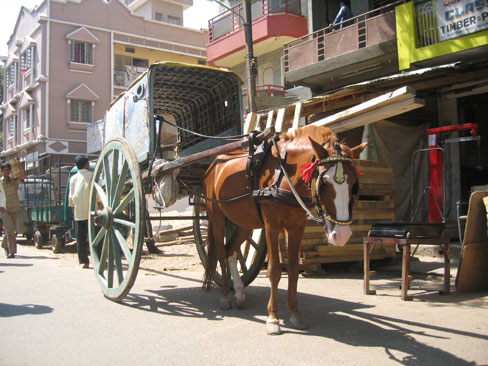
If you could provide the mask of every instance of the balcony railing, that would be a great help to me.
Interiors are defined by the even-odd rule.
[[[125,88],[129,87],[132,82],[140,75],[148,69],[145,67],[127,66],[124,68],[114,68],[114,86],[117,87]]]
[[[239,30],[243,27],[243,22],[244,10],[241,2],[230,10],[222,13],[215,17],[209,20],[209,43],[219,38]],[[260,18],[273,14],[291,14],[301,16],[301,0],[256,0],[251,5],[252,20],[254,21]]]
[[[285,95],[285,88],[284,86],[274,85],[262,84],[264,85],[257,85],[256,87],[256,91],[257,95],[262,96],[267,96],[269,97],[278,95],[281,96]],[[243,97],[248,95],[247,94],[247,88],[243,88],[242,93]]]
[[[395,7],[406,1],[399,1],[383,7],[370,11],[349,19],[343,22],[343,28],[340,28],[341,23],[330,25],[328,27],[294,40],[284,45],[284,60],[285,72],[287,72],[304,67],[351,52],[377,44],[385,42],[396,38]]]

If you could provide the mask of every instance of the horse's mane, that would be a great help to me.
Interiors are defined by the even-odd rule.
[[[285,132],[280,135],[280,139],[287,141],[290,141],[304,137],[309,137],[317,142],[322,144],[327,142],[331,147],[336,140],[337,142],[337,137],[328,127],[312,125],[308,125],[303,127],[298,128],[290,132]]]

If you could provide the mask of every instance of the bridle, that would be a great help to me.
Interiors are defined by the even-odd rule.
[[[358,192],[358,184],[359,180],[355,170],[352,166],[352,159],[345,157],[341,154],[319,160],[315,167],[310,184],[311,196],[317,213],[322,220],[326,220],[338,225],[349,225],[353,222],[352,215],[352,210],[355,197]],[[329,170],[335,167],[334,177],[334,181],[339,184],[343,184],[346,180],[344,173],[344,164],[350,164],[353,172],[356,178],[356,182],[353,187],[352,196],[349,202],[349,217],[345,220],[340,220],[328,214],[323,208],[326,206],[322,204],[320,198],[320,190],[323,183],[323,177]],[[319,173],[319,167],[329,165],[328,167],[324,169]]]
[[[277,156],[280,167],[285,177],[296,200],[305,211],[308,219],[312,220],[326,227],[325,223],[328,221],[338,225],[350,225],[352,222],[352,210],[354,202],[354,198],[357,194],[359,189],[359,179],[351,158],[343,157],[340,146],[338,142],[334,143],[335,156],[313,161],[309,163],[313,168],[310,181],[303,180],[308,183],[315,209],[319,216],[318,218],[310,211],[296,191],[284,167],[276,142],[273,138],[273,143],[277,152]],[[343,164],[350,164],[353,172],[356,178],[356,182],[352,191],[353,195],[349,203],[349,218],[346,220],[340,220],[329,215],[322,207],[326,206],[321,204],[320,195],[320,188],[323,183],[322,179],[326,172],[334,166],[337,167],[333,179],[339,184],[343,184],[345,180]],[[330,165],[319,173],[319,167]]]

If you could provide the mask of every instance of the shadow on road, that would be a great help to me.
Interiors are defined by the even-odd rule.
[[[304,293],[299,294],[300,306],[303,314],[311,326],[308,330],[300,331],[293,329],[287,318],[288,314],[286,307],[286,290],[279,290],[278,296],[284,333],[295,333],[305,336],[322,337],[353,346],[382,348],[392,361],[404,365],[475,365],[444,350],[428,345],[428,338],[450,339],[461,336],[469,338],[488,340],[488,335],[452,329],[441,325],[426,324],[408,318],[408,310],[406,310],[404,319],[375,314],[365,311],[376,306]],[[247,288],[247,301],[246,308],[242,310],[234,309],[226,311],[219,309],[220,288],[216,288],[205,294],[200,287],[178,288],[172,286],[156,290],[146,290],[153,295],[129,294],[121,304],[140,310],[172,316],[205,318],[209,320],[221,320],[225,317],[235,317],[263,324],[263,334],[265,330],[264,323],[269,292],[268,286],[252,286]],[[437,302],[444,300],[449,301],[448,297],[436,297]],[[164,273],[164,275],[185,278],[174,274]],[[190,282],[196,280],[189,278]]]
[[[25,315],[30,314],[37,315],[49,313],[53,312],[53,308],[49,307],[50,306],[28,304],[20,305],[15,305],[0,303],[0,317],[9,317]]]

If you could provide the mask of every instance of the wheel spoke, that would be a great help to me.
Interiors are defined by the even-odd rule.
[[[108,200],[110,201],[111,184],[111,180],[110,167],[108,158],[109,154],[107,153],[108,154],[104,156],[103,161],[103,166],[105,182],[106,191],[108,195]],[[106,207],[108,205],[107,203]]]
[[[93,182],[93,184],[101,200],[104,207],[108,207],[108,199],[103,189],[97,182]]]
[[[110,197],[109,201],[111,202],[113,208],[113,206],[115,193],[116,187],[117,189],[118,176],[118,172],[119,154],[119,150],[115,150],[113,151],[112,170],[112,174],[111,176],[112,180],[110,188]]]
[[[134,229],[136,228],[136,223],[121,219],[117,218],[114,218],[114,223],[116,223],[120,225],[127,226]]]
[[[135,192],[135,191],[133,186],[130,191],[128,193],[120,203],[113,211],[114,216],[117,216],[121,214],[121,213],[128,205],[134,198]]]
[[[109,246],[108,253],[107,274],[107,287],[109,288],[113,288],[114,272],[114,255],[113,244],[112,240],[111,235],[107,235]]]
[[[109,246],[108,241],[108,237],[107,235],[104,237],[102,249],[100,256],[98,273],[99,275],[103,275],[104,270],[105,272],[107,257]]]
[[[119,201],[122,194],[125,183],[127,177],[127,173],[129,166],[128,167],[128,163],[125,159],[119,176],[118,177],[117,187],[114,193],[112,201],[112,207],[116,205],[114,204]]]
[[[129,263],[132,261],[132,253],[127,244],[127,241],[123,236],[120,230],[120,228],[116,227],[114,227],[114,234],[126,258]]]
[[[241,272],[242,270],[243,274],[246,274],[248,270],[245,259],[244,258],[242,254],[241,250],[237,250],[237,256],[239,263],[241,267]]]
[[[259,245],[250,237],[247,240],[247,241],[251,246],[257,250],[258,250]]]
[[[120,248],[115,238],[114,231],[111,231],[111,238],[113,254],[116,268],[117,272],[118,284],[120,285],[123,281],[124,277],[123,276],[122,264],[120,254]]]
[[[106,233],[106,229],[103,227],[101,227],[99,231],[96,235],[92,243],[92,247],[97,247],[101,240],[105,235]]]

